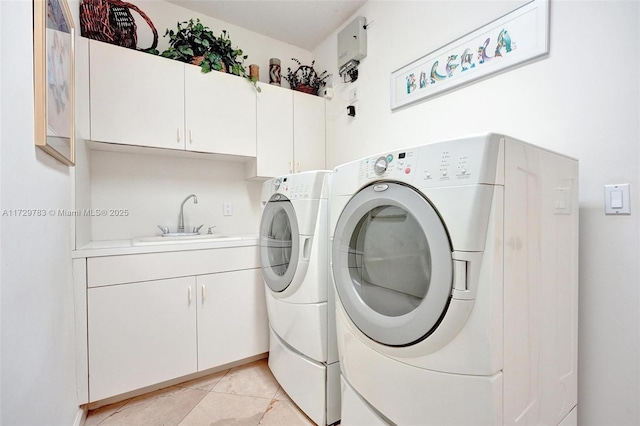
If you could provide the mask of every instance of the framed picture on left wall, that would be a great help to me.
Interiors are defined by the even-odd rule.
[[[35,145],[43,150],[64,164],[71,165],[75,164],[74,93],[74,29],[73,20],[66,0],[33,0],[34,62],[34,87]]]

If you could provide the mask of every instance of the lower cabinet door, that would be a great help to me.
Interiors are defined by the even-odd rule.
[[[197,371],[196,310],[196,277],[186,277],[91,288],[88,291],[89,400],[96,401],[192,373]]]
[[[267,352],[269,348],[268,322],[263,282],[259,268],[245,270],[197,276],[198,298],[197,314],[198,318],[198,370],[200,371]]]

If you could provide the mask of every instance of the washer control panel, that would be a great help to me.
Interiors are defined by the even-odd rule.
[[[370,157],[361,160],[359,177],[363,180],[369,180],[378,178],[382,178],[404,180],[411,176],[414,170],[414,161],[416,156],[414,151],[401,151],[397,152]]]

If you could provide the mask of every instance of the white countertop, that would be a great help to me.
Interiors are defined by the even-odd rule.
[[[258,234],[239,234],[235,235],[230,235],[215,240],[199,241],[198,240],[152,243],[146,243],[143,245],[134,245],[132,240],[117,240],[93,241],[78,249],[72,252],[72,258],[82,258],[136,254],[147,253],[213,249],[235,247],[258,245]]]

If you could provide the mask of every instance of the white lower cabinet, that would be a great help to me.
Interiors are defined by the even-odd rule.
[[[198,370],[201,371],[268,351],[269,346],[267,317],[263,283],[259,269],[197,276],[198,296],[197,318],[198,332]]]
[[[87,332],[89,387],[88,402],[94,402],[269,352],[268,323],[263,282],[257,263],[257,247],[239,247],[226,249],[189,252],[159,253],[89,258],[87,264]],[[238,266],[226,258],[242,259],[245,269],[228,270]],[[148,263],[174,265],[170,268],[147,268]],[[167,277],[157,277],[163,270]]]
[[[88,291],[89,397],[92,402],[195,372],[197,368],[197,361],[195,277],[187,277],[93,288]]]

